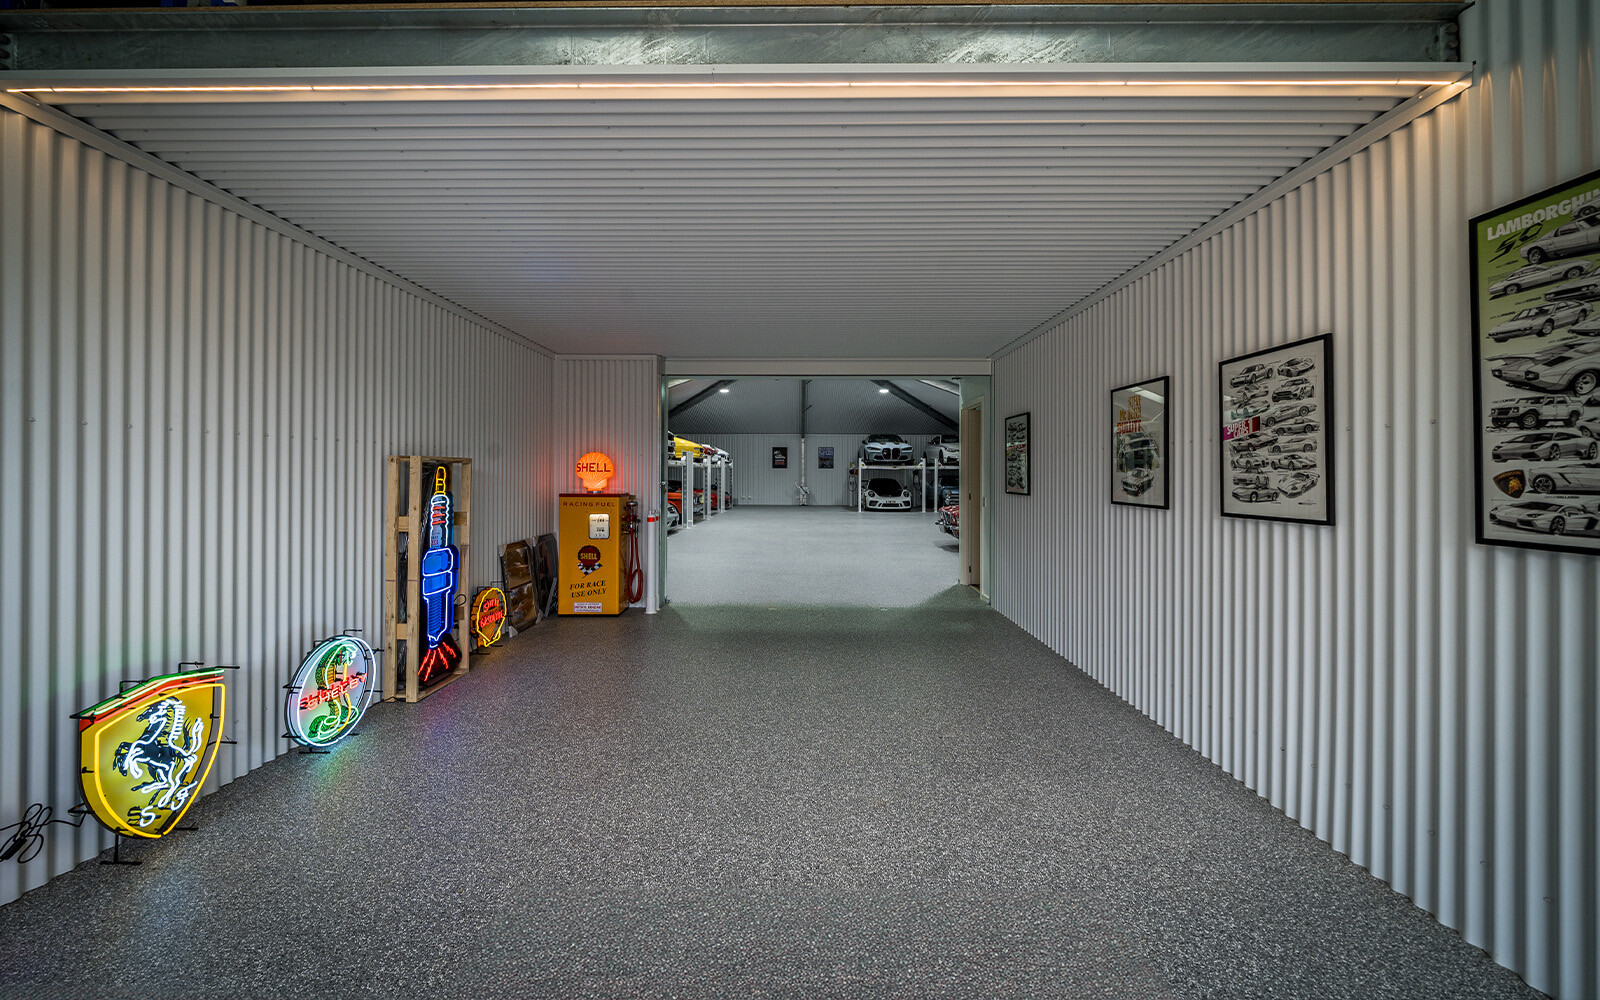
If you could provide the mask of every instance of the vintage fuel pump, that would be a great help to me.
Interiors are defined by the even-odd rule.
[[[604,492],[616,472],[610,458],[595,451],[580,458],[575,469],[586,492],[559,495],[559,613],[564,614],[619,614],[642,596],[643,576],[638,550],[639,520],[636,500],[632,494]]]

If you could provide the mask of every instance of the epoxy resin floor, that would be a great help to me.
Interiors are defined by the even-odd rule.
[[[418,706],[377,705],[358,736],[329,756],[284,756],[197,803],[200,830],[129,848],[142,867],[84,865],[0,910],[0,995],[20,997],[965,997],[1396,997],[1528,997],[1534,992],[984,606],[969,588],[951,587],[911,608],[673,606],[657,615],[547,621],[479,660],[470,675]]]

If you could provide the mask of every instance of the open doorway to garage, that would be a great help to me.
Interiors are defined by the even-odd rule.
[[[665,595],[674,604],[918,606],[963,583],[958,547],[961,476],[960,378],[668,378],[666,385]]]

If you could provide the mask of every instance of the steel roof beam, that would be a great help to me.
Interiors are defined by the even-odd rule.
[[[411,68],[794,65],[857,67],[874,65],[1156,63],[1212,62],[1377,63],[1440,63],[1460,58],[1455,20],[1465,3],[1355,3],[1331,4],[1266,3],[909,5],[742,7],[560,7],[461,9],[287,7],[0,11],[0,32],[12,41],[0,69],[35,74],[82,70],[179,71],[281,67]]]
[[[958,424],[950,417],[910,393],[903,388],[890,381],[876,379],[872,382],[880,388],[887,389],[889,393],[951,430],[958,430]]]
[[[689,410],[718,393],[721,389],[732,384],[736,379],[723,379],[715,382],[673,407],[669,411],[669,419],[675,419]]]

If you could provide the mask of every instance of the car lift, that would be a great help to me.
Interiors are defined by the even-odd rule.
[[[694,491],[698,480],[703,480],[704,486],[702,494],[707,520],[733,505],[731,493],[732,473],[732,460],[725,457],[707,458],[696,460],[686,453],[681,460],[668,459],[665,463],[668,480],[673,467],[684,470],[680,478],[680,527],[693,528],[695,519]],[[713,469],[716,473],[716,488],[720,502],[713,504],[711,498]],[[704,473],[703,477],[697,475],[697,470]]]
[[[916,482],[921,505],[921,513],[927,513],[926,479],[927,463],[925,458],[914,464],[890,465],[874,465],[863,462],[857,464],[857,513],[863,512],[863,499],[868,471],[913,471],[917,473]]]

